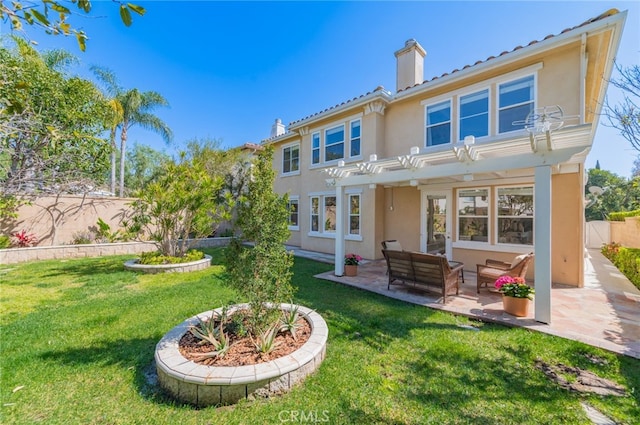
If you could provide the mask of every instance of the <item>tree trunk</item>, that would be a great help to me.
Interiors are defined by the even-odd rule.
[[[125,161],[126,144],[127,138],[127,129],[126,125],[122,125],[121,140],[120,163],[120,179],[119,196],[124,198],[124,183]]]
[[[116,144],[115,140],[116,136],[116,127],[112,127],[110,135],[111,149],[111,176],[110,190],[113,195],[116,191]]]

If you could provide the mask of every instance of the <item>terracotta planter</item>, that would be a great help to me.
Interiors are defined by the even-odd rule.
[[[347,276],[357,276],[357,265],[345,265],[344,268],[344,275]]]
[[[519,317],[524,317],[528,315],[529,301],[531,301],[527,298],[517,298],[503,295],[503,307],[504,311],[512,315]]]

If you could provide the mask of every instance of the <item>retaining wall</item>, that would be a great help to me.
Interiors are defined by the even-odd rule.
[[[114,255],[136,254],[148,251],[153,251],[157,249],[156,245],[152,242],[125,242],[121,243],[90,244],[74,245],[50,246],[42,246],[26,248],[22,248],[0,249],[0,264],[11,264],[30,261],[88,257],[96,257]],[[212,238],[200,239],[195,242],[194,247],[202,248],[224,246],[228,244],[231,238]]]

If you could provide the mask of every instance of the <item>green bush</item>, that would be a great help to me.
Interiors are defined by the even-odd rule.
[[[609,221],[624,221],[625,218],[629,217],[633,217],[640,216],[640,209],[638,210],[629,211],[617,212],[612,212],[608,214],[608,217]]]
[[[9,248],[11,244],[11,240],[9,236],[5,235],[0,235],[0,249],[2,249]]]
[[[182,257],[178,257],[166,256],[158,251],[140,253],[139,264],[150,265],[173,264],[186,263],[199,260],[204,258],[204,252],[195,250],[191,249]]]
[[[631,282],[640,289],[640,249],[635,249],[622,247],[614,242],[603,246],[601,251]]]

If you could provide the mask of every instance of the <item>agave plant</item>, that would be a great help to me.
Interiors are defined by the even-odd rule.
[[[273,351],[280,343],[276,341],[276,337],[280,329],[280,322],[278,321],[269,327],[256,338],[253,342],[256,349],[260,354],[267,354]]]
[[[281,327],[280,325],[280,330],[290,332],[293,338],[293,339],[297,341],[296,330],[302,326],[298,323],[299,315],[298,310],[299,306],[297,305],[289,310],[282,310],[282,316],[280,319]]]
[[[223,357],[228,351],[230,347],[230,342],[228,336],[224,331],[224,324],[227,318],[227,313],[226,309],[223,309],[222,313],[217,315],[215,311],[209,320],[203,321],[198,317],[198,325],[190,327],[190,331],[196,338],[200,339],[201,344],[209,343],[215,348],[211,352],[195,354],[193,355],[201,359],[216,357]],[[220,323],[216,328],[216,322]]]

